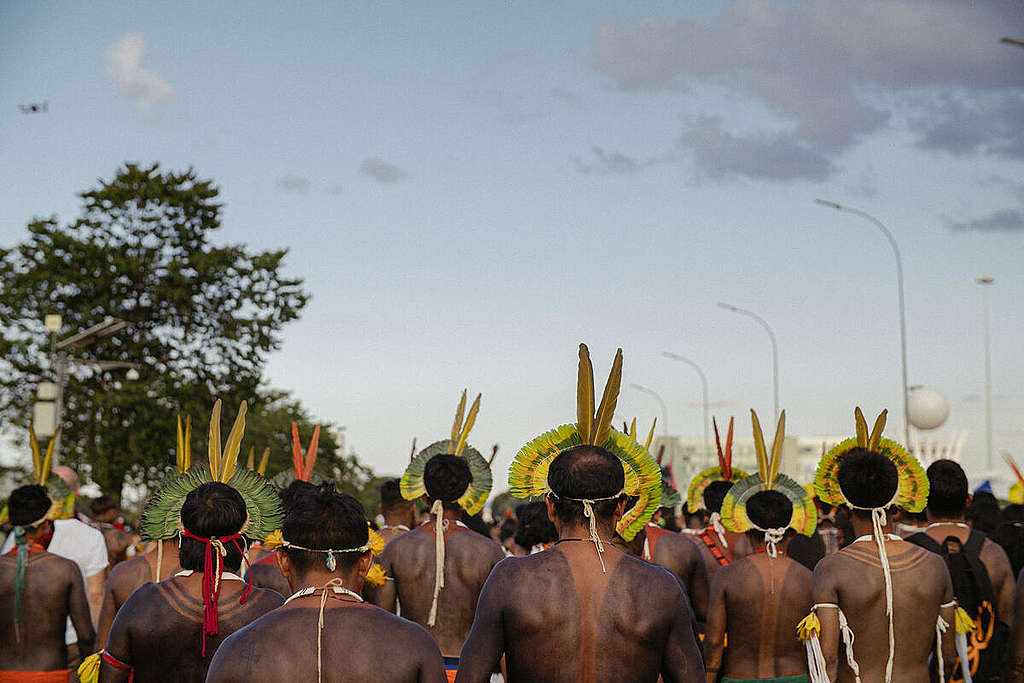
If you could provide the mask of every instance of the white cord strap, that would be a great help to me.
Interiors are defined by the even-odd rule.
[[[328,581],[323,587],[308,587],[297,591],[286,600],[284,604],[286,605],[293,600],[313,594],[318,590],[322,591],[318,619],[317,648],[317,663],[318,683],[322,682],[322,635],[324,627],[324,613],[329,593],[347,595],[354,598],[358,602],[364,602],[363,598],[358,594],[344,587],[341,579],[336,577]]]
[[[597,550],[602,569],[602,573],[607,573],[603,555],[604,553],[604,545],[598,533],[593,505],[597,502],[616,499],[623,495],[621,491],[615,495],[596,498],[573,498],[565,496],[560,497],[553,492],[549,492],[557,498],[561,498],[565,500],[570,500],[582,503],[584,516],[589,522],[590,541],[593,542]]]
[[[837,610],[840,634],[845,647],[847,663],[854,674],[855,683],[861,683],[859,666],[855,660],[853,648],[855,637],[841,608],[836,603],[819,603],[812,606],[812,612],[820,608],[833,608]],[[821,678],[817,681],[812,677],[812,683],[829,683],[826,672],[824,658],[820,648],[820,644],[816,642],[812,643],[811,640],[818,641],[816,636],[807,641],[809,669],[820,673]],[[815,658],[812,662],[812,653]]]
[[[726,531],[722,523],[722,519],[719,512],[714,512],[710,514],[709,523],[716,533],[720,542],[724,548],[728,548],[728,543],[725,536]]]
[[[954,641],[957,654],[960,665],[963,683],[972,683],[972,679],[968,655],[966,634],[958,631],[954,628]],[[938,636],[939,630],[937,626],[936,656],[939,657],[938,666],[940,682],[946,680],[942,677],[943,669],[943,664],[941,652],[941,641]],[[958,601],[955,599],[951,601],[940,605],[940,609],[947,608],[953,608],[955,611],[958,607]],[[938,621],[945,624],[945,622],[940,615]],[[954,622],[957,617],[954,611]],[[945,627],[940,630],[943,632],[947,629]]]
[[[445,539],[444,535],[445,525],[443,518],[443,501],[435,500],[431,508],[431,512],[435,517],[435,583],[432,603],[428,618],[428,626],[435,626],[439,595],[444,586]]]

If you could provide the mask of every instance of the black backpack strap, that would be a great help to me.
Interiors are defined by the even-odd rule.
[[[939,543],[923,532],[918,532],[904,539],[906,541],[914,544],[936,554],[943,555],[943,549]]]
[[[963,552],[975,557],[980,557],[981,550],[987,537],[983,532],[972,529],[966,542],[963,546]]]

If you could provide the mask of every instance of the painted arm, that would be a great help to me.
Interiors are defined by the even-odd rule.
[[[662,660],[661,677],[667,683],[694,683],[704,680],[704,665],[697,637],[693,629],[694,622],[690,605],[682,587],[676,592],[676,598],[672,609],[673,617]]]
[[[101,662],[99,676],[99,683],[125,683],[131,679],[133,673],[131,657],[131,649],[129,627],[131,602],[130,598],[123,609],[119,611],[111,626],[104,649],[108,655]]]
[[[839,642],[840,638],[838,609],[830,607],[821,607],[816,612],[821,625],[819,641],[826,665],[826,671],[829,680],[836,680],[838,676],[839,650]],[[830,570],[829,563],[822,560],[814,570],[812,592],[814,604],[821,604],[825,603],[838,604],[838,592],[835,583],[834,570]]]
[[[393,548],[386,546],[378,561],[388,577],[382,586],[370,586],[364,583],[363,594],[367,601],[392,613],[396,613],[397,589],[393,571],[392,562]]]
[[[1006,662],[1006,670],[1002,680],[1006,683],[1024,683],[1024,572],[1021,572],[1016,584],[1016,602],[1013,620],[1013,627]]]
[[[95,634],[87,600],[84,583],[77,565],[72,565],[69,569],[70,580],[69,595],[69,615],[76,633],[79,652],[85,657],[92,653],[95,643]]]
[[[90,614],[94,624],[98,621],[101,611],[104,598],[104,589],[107,571],[103,569],[85,578],[85,587]]]
[[[941,654],[943,660],[945,677],[952,677],[953,668],[957,663],[957,656],[955,648],[955,606],[940,608],[940,616],[948,625],[946,630],[941,639]],[[947,604],[955,600],[950,576],[943,561],[945,587],[943,591],[942,604]]]
[[[723,569],[717,572],[712,580],[706,625],[704,644],[704,655],[707,683],[715,683],[718,678],[722,664],[724,652],[724,642],[727,626],[727,615],[725,597],[726,579],[724,575],[728,573]]]

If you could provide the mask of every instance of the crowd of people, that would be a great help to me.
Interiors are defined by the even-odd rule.
[[[192,463],[190,423],[178,427],[176,469],[148,498],[136,531],[124,525],[114,499],[92,500],[89,517],[76,512],[77,478],[68,468],[53,468],[32,437],[32,480],[10,493],[2,520],[10,531],[0,559],[0,681],[98,681],[415,681],[471,683],[506,681],[745,681],[907,683],[934,681],[1024,681],[1024,594],[1018,580],[1024,560],[1024,504],[1001,505],[989,491],[970,492],[965,472],[957,462],[937,459],[927,469],[885,434],[885,411],[871,425],[856,408],[851,436],[822,455],[813,483],[797,482],[781,470],[786,413],[782,413],[769,443],[755,412],[750,413],[758,470],[749,474],[732,465],[733,419],[723,440],[715,424],[719,461],[677,490],[671,472],[636,434],[636,424],[613,428],[623,357],[617,352],[603,392],[596,394],[589,351],[579,346],[576,421],[546,431],[519,449],[508,473],[510,492],[522,501],[485,522],[481,514],[492,490],[491,462],[468,442],[482,400],[460,400],[451,432],[414,456],[402,477],[381,485],[379,509],[369,511],[316,470],[317,433],[305,449],[293,427],[293,468],[270,480],[238,460],[245,424],[244,402],[224,443],[220,438],[221,403],[214,407],[206,461]]]

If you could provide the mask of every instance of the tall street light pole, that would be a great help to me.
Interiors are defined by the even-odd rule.
[[[976,282],[983,287],[984,335],[985,396],[986,447],[986,468],[990,473],[993,467],[992,450],[992,401],[991,378],[990,341],[989,285],[993,284],[995,280],[990,276],[977,277]]]
[[[662,355],[667,358],[686,363],[696,370],[700,378],[702,387],[703,427],[703,433],[705,457],[708,455],[709,447],[709,434],[708,430],[709,412],[708,385],[705,374],[699,366],[693,361],[680,355],[665,351]]]
[[[665,402],[659,394],[653,390],[642,385],[636,384],[635,383],[630,386],[636,390],[654,397],[660,405],[662,413],[662,431],[664,435],[667,435],[667,410]]]
[[[816,199],[815,202],[821,205],[864,218],[878,227],[888,240],[896,257],[901,352],[902,382],[904,417],[904,443],[909,446],[910,442],[909,431],[909,403],[907,365],[907,354],[903,267],[899,247],[893,235],[887,227],[875,217],[860,210],[842,205],[828,200]]]
[[[772,353],[774,408],[775,422],[778,423],[779,413],[779,393],[778,370],[778,353],[776,337],[772,329],[765,320],[754,312],[725,303],[718,303],[719,307],[751,318],[758,322],[766,331],[769,337],[772,348]]]

